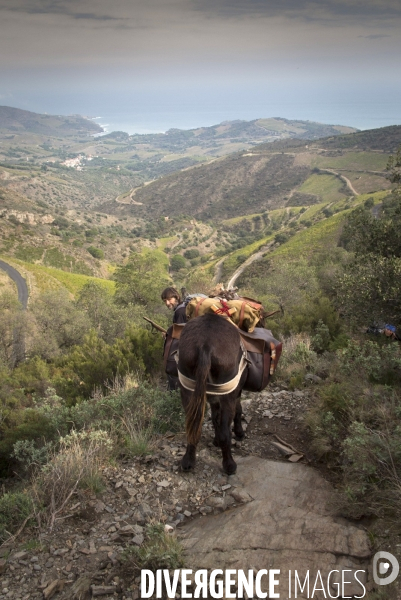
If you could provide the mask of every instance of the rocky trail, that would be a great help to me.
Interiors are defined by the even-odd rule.
[[[143,544],[146,524],[150,522],[163,522],[168,531],[175,531],[185,547],[185,568],[215,568],[268,569],[272,563],[286,572],[293,558],[297,556],[297,569],[332,568],[366,569],[370,554],[368,538],[363,528],[332,516],[329,501],[332,494],[331,485],[309,464],[307,435],[303,426],[303,416],[310,402],[309,389],[293,391],[271,387],[261,393],[245,395],[243,400],[245,441],[234,442],[233,455],[238,464],[237,474],[228,477],[221,470],[221,452],[212,445],[212,425],[208,416],[205,420],[196,469],[193,473],[182,473],[178,464],[185,451],[185,434],[169,434],[159,439],[153,455],[126,460],[104,469],[106,490],[98,495],[82,493],[74,497],[64,517],[57,521],[52,532],[42,531],[37,543],[38,531],[25,529],[15,542],[0,548],[0,600],[67,599],[82,600],[94,597],[129,599],[140,598],[139,573],[126,558],[127,547]]]

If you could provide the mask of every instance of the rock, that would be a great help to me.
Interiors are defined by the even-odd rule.
[[[12,556],[12,560],[19,560],[24,558],[28,556],[28,552],[25,551],[21,551],[16,553]]]
[[[213,511],[212,507],[208,505],[204,505],[199,508],[199,512],[202,514],[209,514],[213,512]]]
[[[331,507],[333,489],[315,470],[305,465],[271,461],[253,456],[237,459],[238,468],[234,484],[239,486],[230,492],[231,496],[244,492],[253,500],[211,518],[189,521],[179,530],[184,537],[185,559],[192,569],[229,569],[256,570],[265,569],[272,565],[280,569],[280,596],[288,598],[288,572],[296,570],[300,573],[309,570],[311,577],[319,571],[326,582],[329,571],[349,569],[347,580],[355,580],[352,573],[359,570],[369,571],[371,552],[369,541],[365,531],[344,519],[338,520],[333,516]],[[361,596],[363,589],[359,586],[351,592]],[[323,596],[316,595],[316,600]],[[207,503],[212,504],[210,497]]]
[[[72,595],[73,600],[89,600],[91,596],[90,591],[91,581],[89,573],[84,573],[76,580],[71,589]]]
[[[322,377],[321,379],[319,376],[309,373],[307,374],[306,374],[304,379],[307,381],[309,381],[314,383],[318,383],[322,381]]]
[[[117,591],[117,587],[113,585],[111,586],[97,586],[93,585],[91,586],[92,596],[96,597],[97,596],[101,596],[106,595],[113,594]]]
[[[141,546],[144,540],[144,535],[142,534],[138,534],[134,536],[131,541],[132,541],[132,543],[138,546]]]
[[[106,507],[106,505],[100,500],[98,500],[95,505],[95,511],[96,513],[100,513],[104,511]]]
[[[230,491],[230,494],[236,502],[243,504],[247,503],[252,501],[252,497],[244,490],[240,488],[236,488],[236,489]]]
[[[60,579],[55,579],[49,584],[47,586],[43,591],[43,594],[44,600],[50,600],[55,594],[63,589],[64,585],[64,581]]]
[[[170,482],[166,480],[162,480],[164,481],[158,482],[158,486],[164,488],[168,487],[170,484]]]
[[[219,511],[223,511],[226,509],[227,505],[224,497],[210,497],[208,500],[209,505],[214,508],[214,509]]]
[[[129,534],[132,534],[134,531],[134,527],[131,525],[127,525],[119,528],[119,533],[123,535]]]
[[[7,562],[6,559],[0,559],[0,575],[2,575],[5,571],[7,566]]]

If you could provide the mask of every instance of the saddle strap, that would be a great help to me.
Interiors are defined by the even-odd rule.
[[[197,317],[199,312],[199,309],[202,304],[207,298],[205,297],[201,299],[197,304],[195,310],[195,317]]]
[[[230,393],[235,390],[239,383],[243,372],[248,365],[248,360],[245,351],[242,355],[237,375],[231,380],[222,384],[207,383],[206,392],[207,395],[224,395]],[[189,378],[184,375],[178,370],[178,375],[181,385],[186,389],[193,392],[195,389],[195,380]],[[174,357],[178,365],[178,350]]]
[[[238,325],[239,329],[243,329],[242,328],[244,317],[245,308],[246,302],[244,301],[243,300],[240,311],[240,316]]]

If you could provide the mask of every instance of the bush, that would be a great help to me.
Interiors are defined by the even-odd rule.
[[[280,245],[285,243],[288,241],[289,237],[287,234],[283,233],[279,233],[277,234],[276,234],[274,239],[276,244],[277,243],[280,244]]]
[[[311,448],[318,457],[323,459],[341,475],[340,495],[343,513],[356,518],[371,514],[399,519],[401,515],[400,505],[401,497],[401,393],[398,388],[376,382],[389,379],[385,369],[398,368],[398,358],[393,349],[388,356],[389,346],[382,347],[369,341],[361,345],[351,341],[347,348],[337,352],[337,357],[331,356],[330,368],[331,372],[326,384],[320,385],[316,390],[315,404],[307,411],[306,422],[312,436]]]
[[[113,448],[113,444],[107,432],[99,430],[77,432],[73,430],[70,434],[59,440],[59,448],[48,463],[38,472],[33,484],[33,493],[46,509],[49,527],[51,531],[55,522],[73,495],[79,488],[88,489],[94,492],[102,491],[102,479],[101,472],[104,461],[110,458]]]
[[[104,251],[100,249],[93,246],[91,246],[87,248],[87,250],[94,258],[99,259],[103,259],[104,257]]]
[[[13,493],[7,493],[0,497],[0,542],[3,542],[13,534],[17,532],[26,519],[33,515],[34,505],[30,496],[22,492],[17,492]]]
[[[179,569],[184,565],[183,554],[183,549],[175,536],[167,533],[163,524],[158,523],[154,524],[149,524],[146,529],[146,539],[140,548],[135,546],[128,549],[125,554],[127,560],[132,560],[136,569],[149,569],[154,571],[158,569]]]
[[[12,461],[11,456],[13,452],[14,446],[20,440],[32,441],[37,449],[44,445],[44,440],[53,440],[57,434],[48,418],[40,413],[36,410],[29,408],[15,411],[10,416],[9,421],[6,425],[2,427],[2,439],[0,442],[0,472],[2,471],[6,474]]]
[[[192,248],[193,249],[189,249],[184,252],[184,257],[190,260],[190,259],[194,259],[198,257],[199,257],[200,254],[198,249]]]
[[[185,268],[186,264],[186,262],[182,255],[177,254],[173,256],[172,256],[170,260],[171,269],[174,271],[178,271],[182,268]]]
[[[359,343],[355,341],[350,341],[346,348],[338,351],[338,355],[343,369],[348,375],[358,372],[372,382],[391,385],[392,384],[401,383],[401,354],[399,345],[393,342],[387,343],[382,346],[375,342],[368,340],[363,343]]]

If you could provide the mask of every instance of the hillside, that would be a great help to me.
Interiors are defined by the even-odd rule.
[[[262,547],[268,561],[277,524],[271,517],[284,507],[291,537],[272,546],[287,549],[295,539],[292,531],[309,532],[315,556],[317,538],[325,557],[332,538],[339,541],[328,561],[348,573],[383,548],[400,560],[401,536],[394,524],[400,522],[401,442],[401,347],[394,337],[366,334],[370,322],[394,323],[401,330],[400,187],[391,195],[390,187],[399,180],[400,155],[386,171],[389,156],[401,141],[400,126],[310,141],[293,139],[258,145],[142,185],[143,172],[134,176],[110,157],[122,134],[98,143],[108,158],[89,157],[90,139],[81,140],[88,153],[71,167],[68,162],[80,143],[78,138],[60,139],[28,134],[17,144],[5,137],[0,172],[0,258],[15,267],[27,281],[30,296],[26,312],[18,305],[16,285],[0,270],[0,414],[0,546],[1,598],[66,599],[91,596],[139,598],[140,569],[192,567],[232,565],[232,543],[217,552],[198,549],[207,534],[215,547],[216,530],[226,531],[232,523],[232,540],[238,539],[238,520],[248,538],[239,555],[247,570],[257,566]],[[162,361],[164,338],[144,323],[144,313],[167,329],[172,317],[159,298],[167,282],[190,293],[207,292],[219,281],[237,286],[240,294],[259,299],[272,316],[265,323],[284,349],[268,389],[241,395],[243,438],[232,440],[232,451],[239,467],[235,478],[221,473],[221,450],[213,445],[213,418],[206,414],[193,473],[181,470],[186,443],[180,393],[166,390]],[[352,539],[355,546],[349,565],[343,541]],[[400,598],[396,582],[385,598]],[[267,550],[256,538],[269,540]],[[352,518],[347,530],[337,533]],[[329,529],[328,515],[335,514]]]
[[[354,129],[344,127],[281,119],[263,119],[252,121],[232,121],[209,127],[187,130],[171,129],[165,133],[146,135],[129,135],[123,132],[93,137],[102,130],[90,120],[79,117],[65,117],[41,115],[7,107],[0,107],[0,178],[7,181],[4,185],[31,199],[43,200],[58,207],[92,209],[102,204],[108,203],[108,211],[117,214],[120,208],[113,202],[118,197],[122,203],[130,203],[130,196],[135,188],[158,179],[245,149],[251,149],[257,144],[294,137],[307,137],[314,138],[325,135],[338,135]]]
[[[250,121],[237,120],[225,122],[212,126],[187,130],[171,129],[165,133],[155,134],[125,136],[125,141],[143,148],[177,153],[188,152],[201,155],[206,153],[212,156],[222,156],[234,151],[258,144],[263,141],[268,142],[290,138],[298,139],[315,139],[327,136],[334,136],[357,131],[352,128],[339,125],[329,125],[308,121],[299,121],[280,118],[269,118]],[[120,143],[124,141],[124,135],[118,132],[105,137],[109,139],[119,139]]]
[[[92,121],[79,115],[64,116],[43,114],[39,114],[28,111],[6,106],[0,106],[0,132],[13,134],[18,133],[34,133],[44,135],[56,136],[91,135],[102,132],[104,130]]]
[[[174,172],[142,185],[143,172],[136,174],[109,158],[121,143],[133,143],[126,134],[117,133],[90,141],[71,138],[64,142],[52,137],[45,144],[43,136],[35,134],[23,136],[26,146],[5,139],[2,148],[4,162],[0,163],[0,252],[2,257],[22,261],[41,281],[39,289],[54,285],[45,281],[51,268],[77,275],[109,278],[114,266],[124,263],[131,252],[146,248],[160,248],[171,256],[172,276],[184,277],[188,270],[201,265],[209,265],[212,273],[219,261],[221,277],[229,277],[241,263],[265,244],[270,244],[281,231],[293,234],[350,207],[367,195],[390,189],[386,171],[388,156],[401,137],[401,127],[392,127],[309,141],[294,139],[253,146],[252,151],[243,150],[196,167]],[[225,136],[244,129],[244,122],[233,122],[223,130],[217,126],[198,136]],[[67,150],[81,146],[92,152],[105,152],[104,157],[81,153],[77,162]],[[286,128],[290,126],[287,121],[275,119],[275,124]],[[303,135],[302,129],[298,122],[298,134]],[[388,152],[384,142],[388,135]]]
[[[389,188],[385,169],[388,157],[401,142],[401,125],[370,131],[329,138],[306,144],[298,140],[290,140],[255,146],[251,152],[239,152],[206,165],[168,176],[135,190],[130,213],[140,216],[155,215],[176,216],[180,214],[191,214],[203,220],[212,219],[226,219],[237,216],[258,213],[280,207],[309,205],[326,199],[329,190],[333,201],[345,198],[354,188],[359,194]]]

